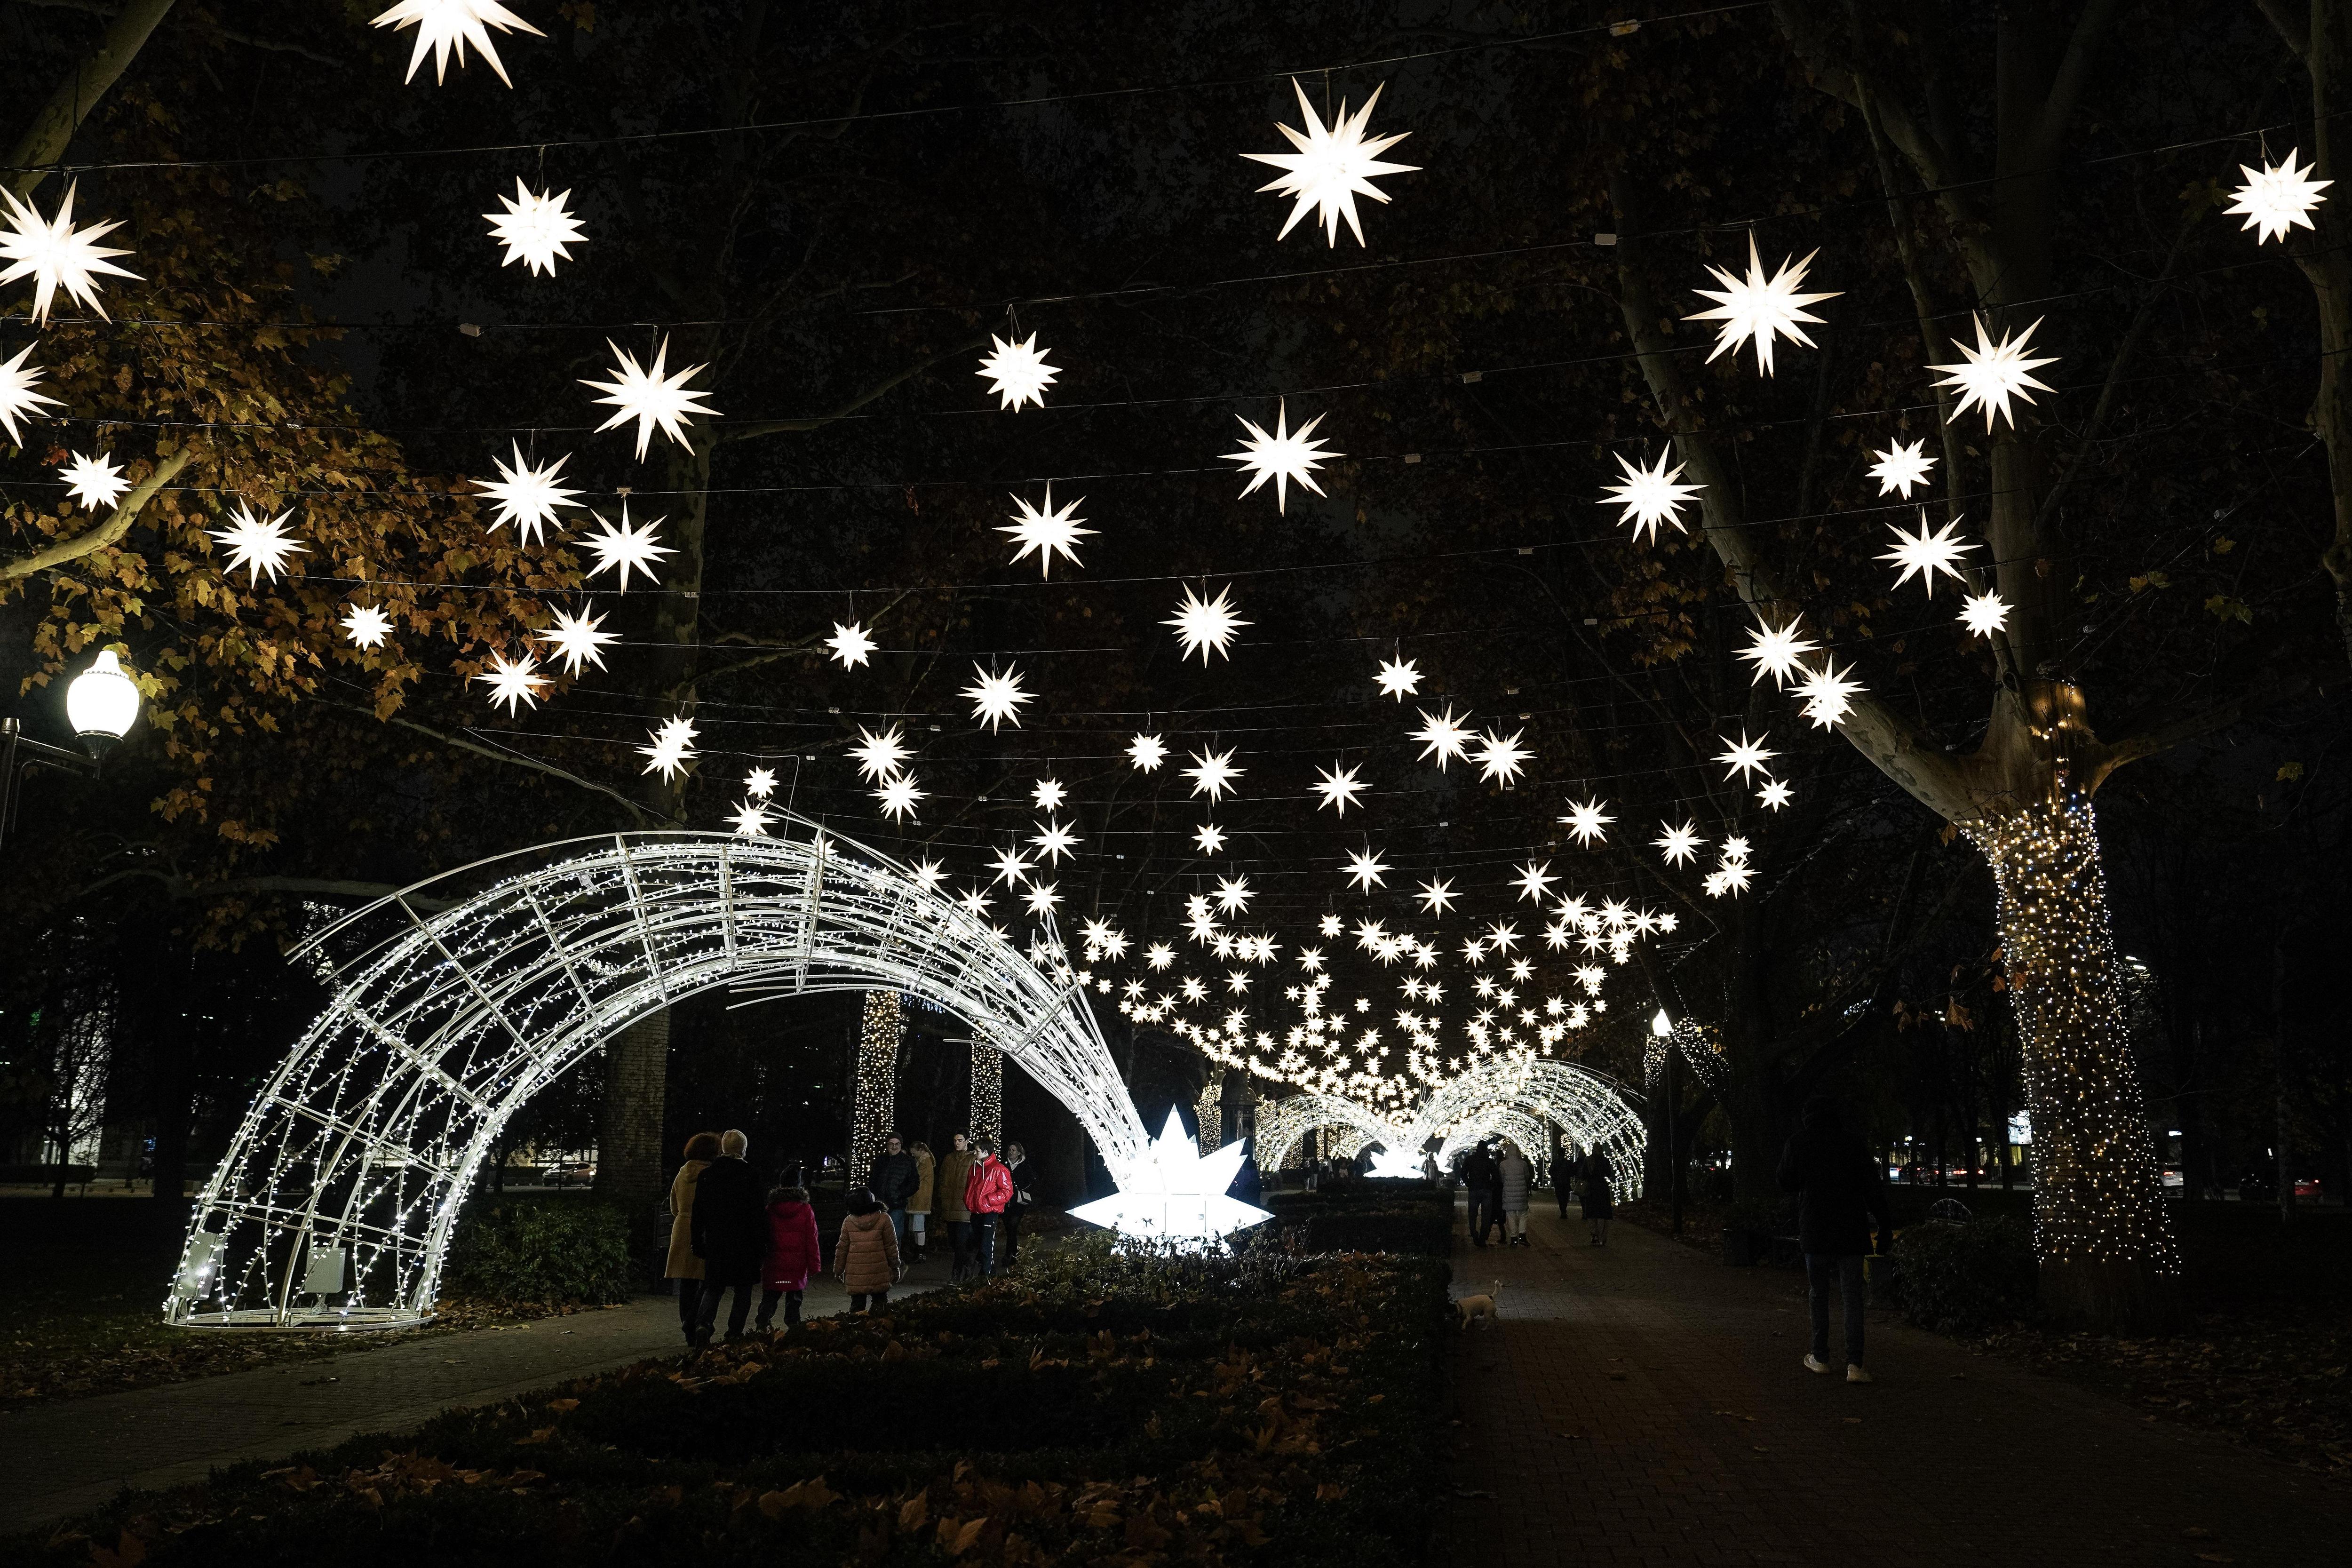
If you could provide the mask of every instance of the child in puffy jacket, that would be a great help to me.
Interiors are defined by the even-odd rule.
[[[817,1224],[805,1189],[793,1185],[771,1190],[766,1209],[768,1246],[762,1267],[762,1299],[755,1324],[759,1331],[771,1331],[778,1300],[784,1300],[786,1329],[800,1325],[804,1291],[811,1275],[822,1268],[821,1241]]]

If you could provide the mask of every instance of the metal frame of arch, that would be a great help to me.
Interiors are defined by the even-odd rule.
[[[1528,1125],[1541,1131],[1532,1118],[1546,1118],[1560,1126],[1570,1143],[1607,1149],[1616,1175],[1612,1184],[1621,1202],[1640,1195],[1646,1131],[1618,1083],[1608,1076],[1580,1065],[1549,1060],[1497,1059],[1472,1068],[1447,1083],[1417,1112],[1413,1127],[1426,1133],[1476,1134],[1501,1130],[1501,1121],[1483,1121],[1509,1110],[1530,1117]]]
[[[704,991],[732,985],[757,998],[880,987],[907,992],[954,1012],[1071,1110],[1124,1188],[1150,1142],[1083,993],[1087,985],[1057,955],[1033,962],[983,920],[922,885],[903,865],[805,819],[780,813],[784,836],[764,839],[698,833],[632,833],[539,847],[433,878],[356,912],[315,936],[297,954],[383,933],[340,967],[332,1000],[254,1099],[227,1153],[200,1194],[164,1321],[190,1327],[393,1328],[432,1318],[451,1228],[501,1125],[536,1092],[634,1020]],[[490,886],[451,900],[451,891],[487,877]]]
[[[1355,1101],[1339,1097],[1308,1093],[1297,1095],[1259,1108],[1255,1132],[1257,1155],[1262,1168],[1278,1170],[1307,1132],[1320,1126],[1345,1127],[1360,1136],[1359,1149],[1365,1142],[1379,1142],[1391,1148],[1402,1148],[1405,1132]]]

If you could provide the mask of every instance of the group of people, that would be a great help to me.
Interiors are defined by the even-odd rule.
[[[771,1332],[781,1302],[787,1331],[799,1324],[809,1279],[824,1269],[821,1236],[808,1189],[799,1185],[763,1186],[747,1160],[748,1138],[740,1131],[697,1133],[688,1140],[670,1193],[671,1228],[666,1271],[677,1289],[681,1330],[690,1349],[707,1345],[715,1334],[721,1299],[734,1291],[725,1335],[730,1342],[743,1338],[757,1289],[756,1332]],[[1023,1179],[1025,1152],[1015,1143],[1000,1161],[992,1140],[958,1133],[950,1154],[935,1160],[926,1144],[888,1137],[866,1186],[851,1190],[833,1255],[833,1273],[849,1293],[851,1310],[866,1313],[882,1306],[910,1264],[926,1257],[926,1222],[935,1212],[950,1228],[954,1279],[988,1277],[1016,1261],[1019,1212],[1032,1200]],[[1000,1229],[1004,1237],[1003,1258],[997,1257]]]
[[[1534,1177],[1533,1164],[1512,1140],[1491,1137],[1475,1144],[1461,1163],[1460,1173],[1467,1194],[1471,1240],[1477,1247],[1488,1246],[1488,1236],[1499,1226],[1505,1246],[1527,1247],[1527,1215]],[[1562,1219],[1566,1219],[1570,1189],[1580,1197],[1593,1247],[1605,1246],[1613,1204],[1614,1168],[1605,1149],[1595,1148],[1580,1158],[1562,1151],[1554,1156],[1553,1184]]]

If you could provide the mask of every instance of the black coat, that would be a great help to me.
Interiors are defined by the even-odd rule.
[[[1492,1192],[1499,1202],[1500,1176],[1498,1165],[1484,1145],[1479,1145],[1464,1162],[1461,1173],[1465,1188],[1475,1198]]]
[[[740,1157],[723,1157],[710,1163],[698,1177],[691,1216],[691,1243],[695,1253],[704,1260],[706,1283],[719,1285],[757,1283],[768,1242],[765,1189],[748,1163]]]
[[[1801,1250],[1807,1254],[1861,1255],[1870,1252],[1869,1218],[1875,1217],[1882,1232],[1892,1229],[1891,1208],[1878,1161],[1860,1137],[1839,1127],[1808,1122],[1787,1144],[1777,1173],[1780,1189],[1799,1194],[1799,1227]]]
[[[920,1185],[919,1171],[912,1153],[902,1152],[894,1154],[887,1152],[877,1155],[869,1180],[869,1188],[887,1209],[904,1208]]]

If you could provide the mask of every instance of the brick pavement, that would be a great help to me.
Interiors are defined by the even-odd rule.
[[[1582,1225],[1534,1214],[1528,1248],[1472,1250],[1457,1230],[1454,1262],[1457,1295],[1503,1280],[1500,1325],[1462,1334],[1458,1362],[1459,1438],[1447,1558],[1500,1568],[1538,1564],[1717,1564],[1884,1563],[1906,1568],[2232,1563],[2287,1568],[2352,1563],[2352,1489],[2189,1429],[2151,1422],[2120,1401],[2013,1368],[1874,1312],[1869,1330],[1872,1385],[1851,1385],[1801,1367],[1809,1332],[1801,1277],[1786,1270],[1737,1269],[1649,1232],[1618,1223],[1605,1249],[1590,1247]]]

